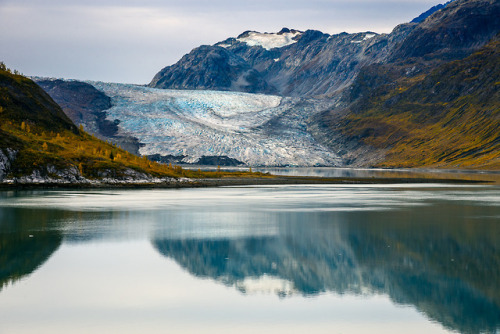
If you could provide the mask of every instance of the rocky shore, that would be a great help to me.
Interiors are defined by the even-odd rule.
[[[414,178],[410,177],[390,178],[340,178],[284,176],[267,176],[265,177],[232,177],[196,179],[192,178],[157,178],[151,177],[136,179],[119,179],[105,178],[97,180],[82,179],[75,182],[71,182],[67,180],[48,178],[31,178],[9,179],[0,182],[0,189],[52,188],[165,188],[184,188],[207,187],[240,186],[265,185],[274,185],[341,184],[408,184],[412,183],[425,184],[437,183],[442,184],[485,184],[494,183],[494,181],[486,179]]]

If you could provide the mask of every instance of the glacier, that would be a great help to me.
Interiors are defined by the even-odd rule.
[[[112,107],[106,111],[107,119],[118,124],[120,135],[136,137],[141,144],[139,151],[140,155],[183,155],[185,163],[194,163],[203,156],[228,156],[251,166],[341,166],[341,159],[333,151],[317,142],[307,130],[307,119],[319,110],[315,103],[306,103],[303,99],[282,97],[269,95],[219,91],[201,91],[157,89],[138,85],[86,81],[111,98]]]

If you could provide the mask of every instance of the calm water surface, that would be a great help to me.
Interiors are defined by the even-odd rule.
[[[0,191],[0,333],[331,333],[500,333],[500,186],[407,185],[343,185],[231,187],[214,189],[51,191]]]

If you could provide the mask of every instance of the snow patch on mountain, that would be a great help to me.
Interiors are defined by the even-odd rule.
[[[108,120],[114,121],[118,120],[119,134],[136,137],[141,144],[140,153],[144,155],[160,154],[165,155],[185,155],[185,162],[194,162],[203,156],[227,156],[255,166],[290,166],[341,165],[341,160],[337,155],[318,143],[306,130],[306,122],[315,110],[311,107],[305,107],[299,100],[268,95],[233,92],[173,90],[158,89],[135,85],[94,82],[88,82],[111,98],[113,107],[106,111]]]
[[[370,39],[376,36],[376,34],[371,33],[367,33],[363,39],[363,41]]]
[[[378,35],[374,33],[366,33],[361,40],[355,40],[351,41],[351,43],[355,43],[358,44],[364,42],[362,41],[366,41]]]
[[[252,32],[248,32],[238,38],[237,37],[237,41],[245,43],[250,46],[260,46],[267,50],[275,48],[279,48],[290,45],[297,42],[294,38],[302,34],[303,33],[296,31],[292,32],[276,33],[266,33]]]

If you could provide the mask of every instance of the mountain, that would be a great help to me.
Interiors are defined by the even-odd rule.
[[[404,40],[395,47],[384,63],[371,64],[362,68],[350,87],[342,93],[341,102],[335,107],[316,116],[310,123],[310,130],[320,142],[331,147],[342,147],[347,164],[391,167],[407,167],[428,166],[441,167],[498,169],[500,165],[498,139],[500,132],[498,125],[498,110],[500,105],[497,83],[500,79],[498,69],[498,45],[500,2],[487,0],[457,0],[431,15],[413,29]]]
[[[174,67],[170,66],[163,69],[154,77],[150,85],[150,87],[176,89],[184,89],[189,86],[192,89],[206,90],[237,91],[253,93],[258,92],[273,94],[278,92],[275,88],[267,83],[263,78],[259,72],[254,69],[244,60],[238,56],[222,47],[216,46],[212,47],[208,46],[200,46],[196,51],[184,56]]]
[[[391,64],[411,61],[414,74],[434,68],[436,64],[466,57],[489,41],[500,29],[500,4],[494,0],[457,0],[432,9],[413,22],[400,25],[389,34],[378,34],[370,32],[352,34],[344,33],[332,35],[313,30],[303,32],[285,28],[277,33],[263,33],[248,31],[235,38],[230,38],[211,46],[205,45],[194,49],[175,64],[167,67],[158,73],[150,83],[149,87],[175,89],[206,89],[229,90],[259,93],[278,93],[284,96],[330,96],[349,86],[364,67],[375,64]],[[240,76],[234,74],[235,65],[239,72],[253,70],[255,80],[248,86],[235,85]],[[413,58],[420,57],[418,61]]]
[[[500,32],[500,2],[495,0],[458,0],[450,3],[443,9],[436,12],[427,18],[412,30],[405,39],[393,50],[388,62],[392,63],[396,61],[409,60],[416,57],[423,57],[426,62],[435,59],[446,61],[460,59],[467,56],[487,43]]]
[[[263,33],[248,31],[235,38],[230,38],[211,46],[202,46],[193,50],[177,63],[164,69],[157,74],[148,86],[156,88],[181,89],[200,89],[200,82],[210,82],[210,89],[226,90],[230,87],[236,91],[260,93],[276,93],[286,96],[306,96],[330,94],[348,85],[363,65],[384,60],[389,50],[413,28],[413,23],[397,27],[390,35],[380,35],[370,32],[351,34],[344,33],[332,35],[313,30],[303,32],[285,28],[277,33]],[[236,58],[241,68],[254,69],[258,75],[260,87],[256,83],[249,88],[229,84],[235,81],[231,71],[214,71],[211,60],[206,60],[208,54],[223,53],[227,56],[218,58],[218,68],[231,68],[231,59]],[[186,66],[190,64],[194,65],[187,70]],[[208,66],[197,66],[209,62]]]

